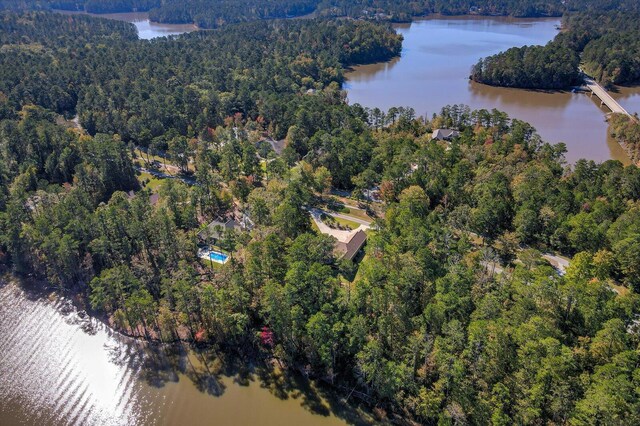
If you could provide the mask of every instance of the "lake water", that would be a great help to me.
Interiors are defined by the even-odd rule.
[[[417,114],[430,116],[448,104],[467,104],[473,109],[498,109],[532,124],[547,142],[565,142],[568,150],[566,157],[569,162],[584,158],[602,161],[612,158],[628,163],[629,159],[619,145],[609,137],[605,120],[606,107],[600,108],[600,103],[584,94],[532,91],[491,87],[469,81],[470,68],[482,57],[495,54],[514,46],[533,45],[544,45],[558,34],[559,19],[522,19],[471,17],[424,18],[411,24],[396,25],[396,29],[404,36],[403,50],[400,57],[389,62],[356,67],[346,75],[349,102],[369,107],[378,107],[385,110],[393,106],[409,106],[415,108]],[[623,88],[614,96],[631,112],[640,110],[640,88]]]
[[[144,12],[119,13],[107,14],[93,14],[81,12],[58,11],[59,13],[74,14],[86,14],[91,16],[128,22],[132,23],[137,27],[139,38],[147,40],[160,37],[175,35],[196,31],[198,30],[198,26],[191,24],[167,24],[152,22],[149,19],[148,13]]]
[[[114,333],[100,322],[78,312],[70,301],[26,292],[14,284],[0,283],[0,426],[25,425],[191,425],[310,425],[324,426],[343,425],[355,412],[332,409],[319,390],[300,380],[292,382],[270,374],[219,372],[215,361],[204,362],[198,355],[179,356],[176,351],[163,348],[153,351],[144,344]]]
[[[636,86],[632,87],[618,87],[611,94],[628,112],[632,113],[636,113],[640,114],[640,86]]]

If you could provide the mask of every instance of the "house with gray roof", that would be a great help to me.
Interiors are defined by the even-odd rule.
[[[452,129],[435,129],[432,134],[432,140],[447,141],[457,137],[459,137],[460,133],[459,131]]]
[[[212,221],[203,229],[198,234],[198,238],[202,241],[207,241],[212,238],[217,240],[222,239],[225,233],[232,231],[238,232],[249,231],[254,228],[254,224],[249,217],[241,213],[238,218],[234,217],[228,218],[219,218]]]

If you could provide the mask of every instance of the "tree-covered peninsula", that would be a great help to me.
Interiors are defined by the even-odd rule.
[[[138,41],[132,25],[114,21],[101,20],[79,15],[63,17],[49,13],[30,13],[18,19],[12,14],[0,15],[0,43],[6,46],[0,52],[0,89],[14,108],[33,103],[69,116],[78,114],[80,122],[89,133],[117,133],[125,140],[147,147],[156,138],[172,134],[193,137],[224,122],[226,118],[237,113],[261,121],[279,139],[283,138],[292,124],[301,120],[315,128],[324,128],[339,117],[322,116],[315,120],[299,116],[297,112],[302,104],[312,111],[318,109],[319,99],[300,95],[331,86],[338,97],[345,66],[387,60],[400,52],[402,38],[388,27],[365,22],[339,21],[275,21],[267,24],[253,23],[230,27],[224,31],[199,32],[186,35],[174,40]],[[90,23],[99,26],[95,32],[88,28]]]
[[[563,29],[554,40],[545,46],[526,46],[509,50],[481,60],[472,68],[471,79],[481,83],[498,86],[540,89],[566,89],[581,82],[579,67],[605,85],[616,84],[631,84],[640,81],[640,30],[637,23],[640,19],[637,6],[627,13],[616,11],[603,13],[596,11],[582,12],[565,16],[563,20]]]
[[[472,68],[471,77],[474,81],[496,86],[536,89],[563,89],[581,83],[581,78],[578,69],[580,59],[578,54],[574,51],[558,44],[550,43],[546,46],[526,46],[519,48],[515,47],[499,54],[482,59]]]

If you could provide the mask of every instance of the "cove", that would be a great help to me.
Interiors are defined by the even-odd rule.
[[[622,148],[609,136],[605,115],[609,111],[596,99],[580,93],[535,91],[492,87],[469,81],[470,69],[480,58],[495,54],[512,47],[527,45],[544,45],[555,37],[561,22],[559,18],[541,19],[526,19],[471,17],[429,17],[409,24],[395,25],[396,30],[404,36],[402,55],[389,62],[355,67],[347,73],[345,86],[350,104],[358,103],[369,108],[378,107],[385,110],[393,106],[408,106],[414,108],[417,114],[430,116],[448,104],[467,104],[473,109],[497,109],[507,112],[510,117],[523,120],[532,124],[545,141],[552,143],[564,142],[567,147],[566,159],[571,164],[582,157],[599,162],[613,158],[628,164],[629,160]],[[636,88],[621,88],[619,92],[611,95],[632,112],[640,110],[640,90]]]
[[[271,374],[259,369],[250,369],[241,361],[231,368],[223,368],[215,361],[203,362],[203,356],[190,352],[182,353],[174,347],[150,349],[146,343],[124,337],[74,307],[69,299],[24,290],[16,284],[0,281],[0,415],[0,425],[119,425],[292,425],[331,426],[364,422],[360,414],[341,403],[325,398],[326,392],[313,386],[303,379]]]
[[[79,12],[56,10],[57,13],[70,14],[83,14],[106,19],[110,19],[133,23],[136,27],[140,39],[147,40],[155,38],[182,34],[199,30],[197,26],[193,24],[168,24],[153,22],[149,19],[148,13],[144,12],[117,13],[107,14],[96,14],[83,12]]]

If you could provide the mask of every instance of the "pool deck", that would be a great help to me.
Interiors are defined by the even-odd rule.
[[[204,259],[208,261],[212,261],[219,264],[226,264],[228,261],[230,257],[228,254],[224,253],[221,251],[209,248],[210,249],[199,249],[198,252],[198,257]],[[211,253],[217,253],[222,255],[226,257],[227,258],[223,261],[217,260],[210,257]]]

